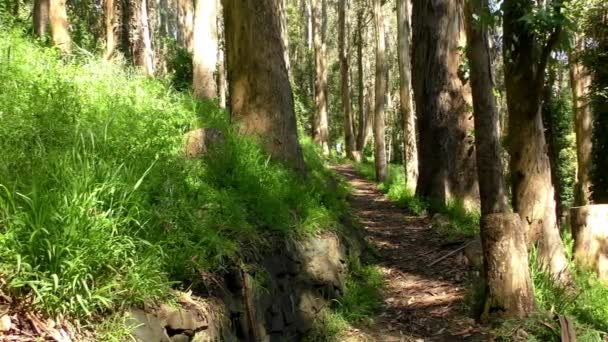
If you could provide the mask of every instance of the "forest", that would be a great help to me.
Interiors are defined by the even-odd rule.
[[[608,133],[608,33],[608,3],[603,0],[0,0],[0,341],[136,341],[140,342],[203,341],[529,341],[608,342]]]

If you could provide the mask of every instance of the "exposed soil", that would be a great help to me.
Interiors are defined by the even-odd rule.
[[[464,265],[458,253],[430,266],[434,261],[456,249],[460,245],[448,244],[431,227],[429,217],[409,216],[406,210],[397,206],[385,198],[373,182],[363,179],[350,165],[337,165],[332,168],[347,180],[352,188],[352,195],[350,199],[352,210],[364,227],[367,240],[377,252],[374,260],[381,268],[386,284],[383,309],[372,326],[349,332],[350,340],[397,341],[485,341],[491,339],[484,329],[475,323],[471,317],[471,310],[467,308],[465,296],[470,283],[468,266]]]

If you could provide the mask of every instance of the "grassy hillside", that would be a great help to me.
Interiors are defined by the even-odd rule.
[[[53,50],[38,46],[20,33],[0,28],[0,225],[0,290],[18,298],[31,297],[36,306],[49,314],[80,318],[144,302],[162,299],[170,287],[188,287],[201,278],[199,273],[220,268],[228,262],[265,246],[271,236],[287,234],[308,234],[338,227],[338,217],[344,210],[345,189],[331,182],[311,143],[303,142],[310,172],[306,183],[286,169],[270,161],[255,143],[231,132],[226,113],[209,103],[199,103],[186,94],[175,92],[158,81],[146,78],[127,68],[90,57],[75,57],[65,61]],[[184,133],[198,127],[216,127],[222,129],[226,137],[225,144],[198,160],[189,160],[183,157]]]

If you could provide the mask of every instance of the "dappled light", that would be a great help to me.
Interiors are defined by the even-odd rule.
[[[608,70],[608,3],[604,0],[99,0],[0,0],[0,341],[271,342],[581,341],[600,342],[608,340]]]

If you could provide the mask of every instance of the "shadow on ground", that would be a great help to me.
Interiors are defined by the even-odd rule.
[[[336,165],[332,168],[350,183],[352,190],[350,201],[353,212],[365,228],[366,238],[376,252],[375,261],[381,267],[386,283],[386,287],[383,310],[372,326],[361,329],[368,339],[376,341],[482,341],[490,339],[470,316],[470,312],[465,303],[465,294],[470,283],[468,267],[460,262],[457,254],[433,265],[428,266],[434,261],[458,247],[445,242],[431,227],[428,217],[407,216],[405,211],[386,199],[373,182],[364,179],[349,165]],[[355,331],[352,340],[357,340]]]

